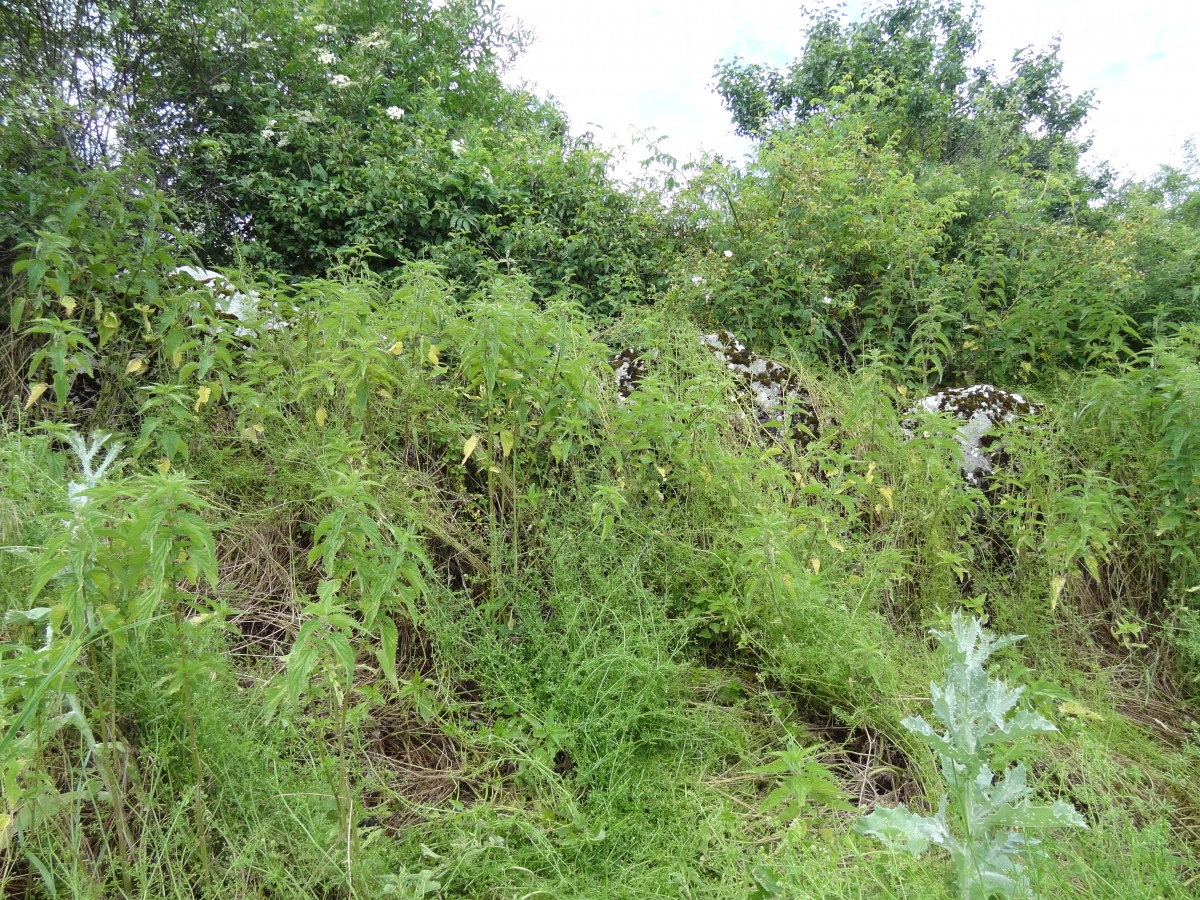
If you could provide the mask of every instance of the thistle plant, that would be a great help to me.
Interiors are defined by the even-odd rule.
[[[922,717],[908,717],[902,724],[937,752],[948,788],[932,817],[921,816],[902,806],[877,809],[857,823],[857,832],[877,838],[891,849],[922,855],[932,843],[947,851],[955,864],[960,897],[964,900],[988,900],[989,896],[1030,897],[1035,895],[1021,860],[1039,843],[1016,829],[1045,828],[1061,826],[1088,827],[1080,814],[1068,802],[1058,801],[1050,805],[1033,805],[1025,766],[1019,763],[1005,771],[998,782],[990,764],[994,747],[1030,736],[1058,730],[1046,718],[1026,710],[1012,712],[1024,690],[988,676],[983,665],[993,653],[1025,637],[1017,634],[996,638],[983,630],[979,621],[955,612],[949,632],[932,630],[948,656],[943,685],[931,684],[934,716],[946,729],[940,734]]]

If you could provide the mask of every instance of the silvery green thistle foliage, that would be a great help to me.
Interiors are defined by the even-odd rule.
[[[909,717],[901,723],[937,752],[948,790],[932,817],[921,816],[904,807],[879,808],[856,823],[857,832],[875,837],[894,850],[904,850],[920,856],[932,843],[949,852],[956,867],[960,897],[966,900],[986,900],[991,896],[1032,897],[1034,893],[1018,856],[1039,843],[1016,829],[1064,826],[1087,827],[1081,815],[1067,802],[1031,805],[1025,766],[1020,763],[1005,771],[998,782],[989,764],[994,745],[1057,730],[1053,724],[1034,712],[1020,710],[1010,715],[1024,690],[989,677],[983,666],[992,653],[1025,637],[1019,634],[996,638],[982,629],[979,620],[954,613],[950,632],[932,630],[948,656],[943,685],[931,684],[933,713],[946,730],[940,734],[922,717]],[[948,810],[952,810],[963,833],[952,830]]]

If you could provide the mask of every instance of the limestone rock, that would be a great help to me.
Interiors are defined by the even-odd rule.
[[[791,437],[803,446],[815,438],[819,432],[819,422],[806,395],[793,374],[780,364],[759,356],[745,347],[728,330],[703,335],[701,340],[728,369],[737,374],[744,385],[753,404],[757,421],[762,427],[772,422],[790,420],[792,426]],[[772,427],[771,431],[777,438],[782,436],[780,429]]]
[[[1019,394],[1006,391],[988,384],[981,384],[958,388],[950,388],[924,398],[910,411],[949,415],[963,422],[957,429],[957,439],[960,449],[960,468],[967,483],[980,489],[985,489],[996,465],[1002,462],[1003,451],[996,445],[1000,437],[994,432],[997,425],[1012,422],[1035,415],[1041,411],[1042,406],[1027,400]],[[908,437],[914,436],[916,422],[910,419],[903,424]]]

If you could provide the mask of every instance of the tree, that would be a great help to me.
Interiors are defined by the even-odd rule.
[[[1072,138],[1090,110],[1091,93],[1072,98],[1062,83],[1057,41],[1044,51],[1019,50],[1014,56],[1014,72],[1002,81],[991,67],[972,68],[969,63],[979,47],[978,7],[974,3],[967,9],[960,0],[896,0],[871,10],[860,20],[847,22],[836,8],[812,12],[802,54],[782,70],[735,58],[716,66],[717,88],[740,134],[760,137],[828,110],[837,99],[848,94],[887,92],[887,102],[880,105],[874,131],[877,144],[889,141],[926,159],[947,161],[971,155],[1019,152],[1025,160],[1047,169],[1055,152],[1068,154],[1073,164],[1083,146]],[[1005,148],[987,140],[987,132],[1003,134]]]

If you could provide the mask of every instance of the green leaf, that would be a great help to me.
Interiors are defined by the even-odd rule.
[[[384,616],[378,621],[380,640],[380,645],[377,651],[377,655],[383,674],[396,692],[401,692],[396,672],[396,659],[398,644],[398,632],[394,622],[389,616]]]

